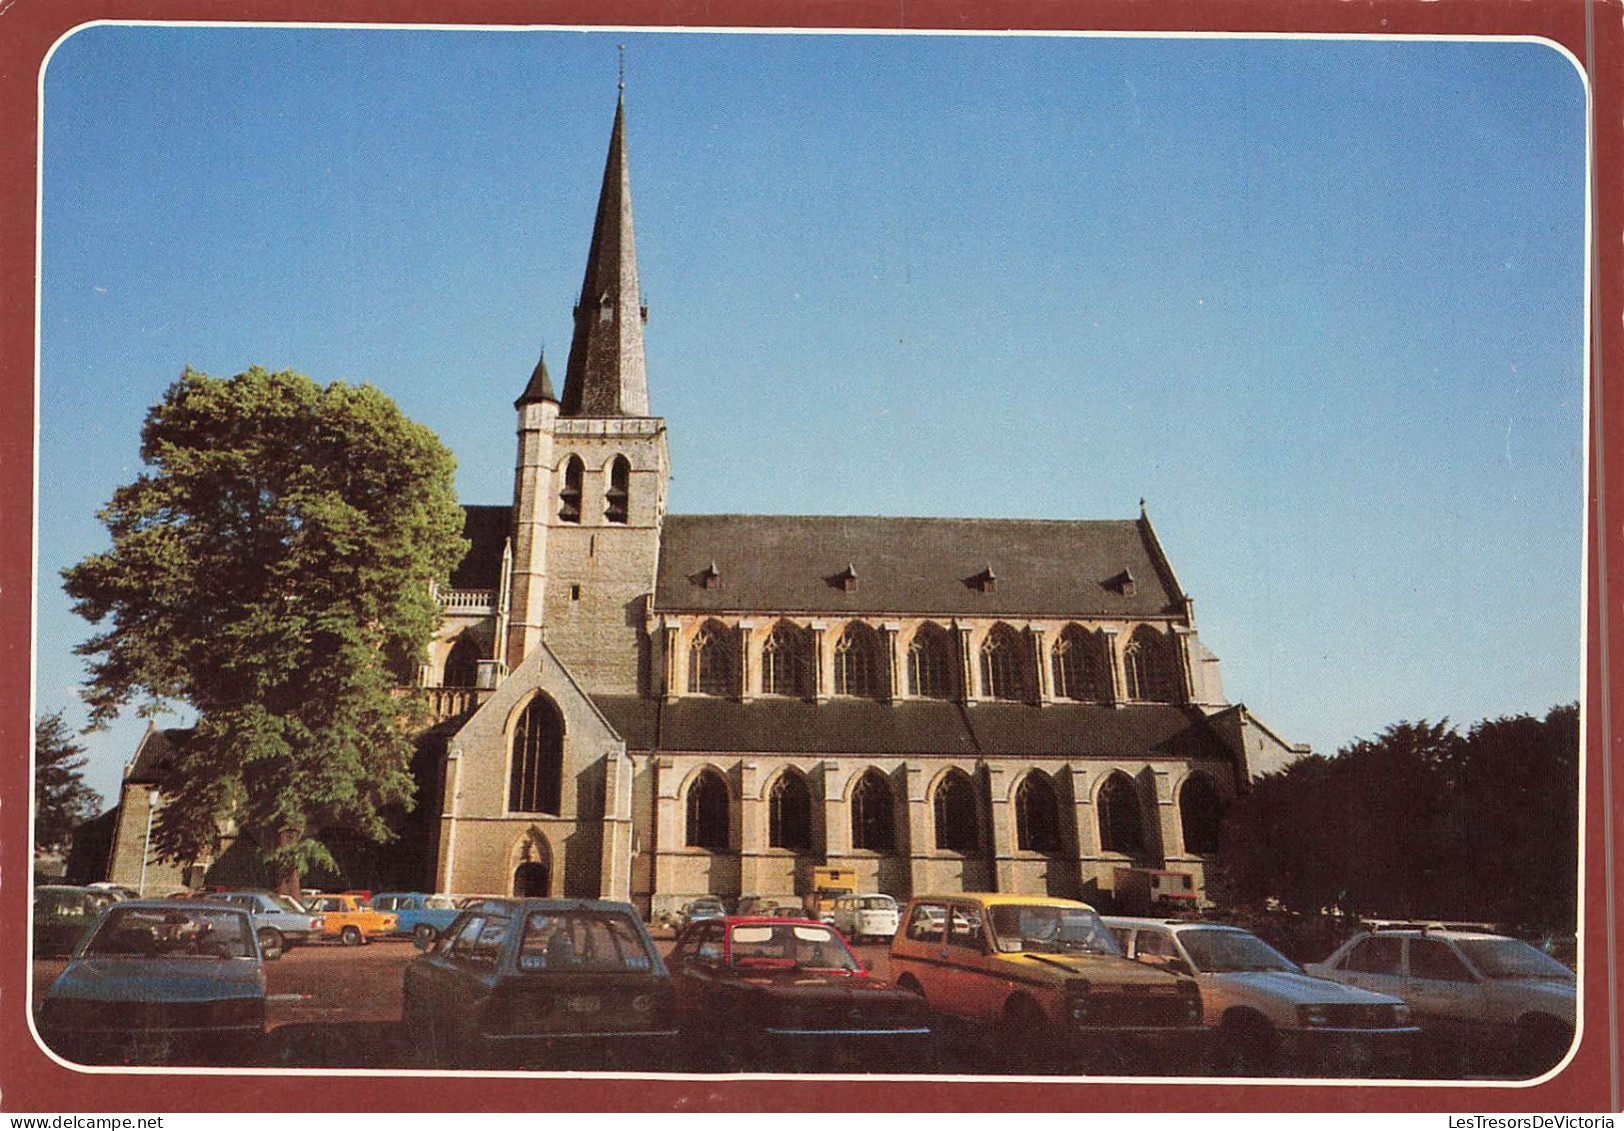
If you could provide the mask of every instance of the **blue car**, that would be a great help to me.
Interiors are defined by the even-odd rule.
[[[374,894],[367,903],[374,910],[396,914],[397,920],[394,934],[398,936],[411,936],[421,947],[430,944],[458,917],[459,909],[451,896],[416,892],[385,892]]]

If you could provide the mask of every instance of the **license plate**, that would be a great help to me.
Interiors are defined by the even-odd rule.
[[[582,995],[565,997],[564,1002],[565,1008],[571,1013],[593,1013],[598,1011],[600,1007],[600,1001],[598,997]]]

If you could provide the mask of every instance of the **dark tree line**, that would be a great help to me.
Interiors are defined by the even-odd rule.
[[[1478,722],[1462,735],[1447,723],[1404,722],[1343,748],[1335,757],[1310,756],[1259,780],[1225,815],[1221,847],[1223,897],[1231,904],[1258,906],[1273,898],[1292,910],[1311,912],[1333,908],[1365,916],[1463,919],[1550,930],[1574,930],[1577,895],[1577,831],[1580,760],[1578,707],[1555,707],[1542,719],[1525,715]]]

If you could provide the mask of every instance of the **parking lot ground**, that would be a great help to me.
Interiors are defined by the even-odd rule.
[[[415,1066],[401,1022],[403,971],[418,953],[408,940],[386,940],[354,948],[324,943],[293,947],[279,960],[267,964],[267,1034],[264,1059],[270,1066],[291,1068],[409,1069]],[[1205,1064],[1154,1050],[1113,1055],[1108,1061],[1039,1065],[1013,1054],[1014,1044],[966,1026],[940,1021],[924,1055],[907,1064],[845,1063],[771,1065],[777,1071],[890,1072],[959,1075],[1031,1074],[1096,1075],[1208,1075]],[[621,1065],[624,1070],[698,1072],[750,1070],[752,1066],[705,1063],[680,1043],[671,1057],[659,1063]],[[34,1006],[38,1007],[47,986],[66,964],[64,959],[40,959],[33,962]],[[854,946],[859,957],[878,977],[889,977],[888,947],[882,943]],[[657,939],[662,952],[670,952],[671,938]],[[1414,1075],[1430,1075],[1418,1058]]]

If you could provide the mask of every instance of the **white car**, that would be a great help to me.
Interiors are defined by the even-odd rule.
[[[1423,928],[1381,929],[1352,937],[1322,963],[1308,966],[1308,972],[1343,983],[1404,998],[1429,1037],[1436,1037],[1451,1056],[1451,1069],[1470,1070],[1474,1057],[1505,1062],[1517,1073],[1534,1076],[1555,1065],[1573,1044],[1577,983],[1574,971],[1525,942],[1488,932]]]
[[[1420,1030],[1411,1020],[1411,1009],[1396,996],[1362,990],[1311,976],[1252,933],[1223,923],[1106,916],[1103,920],[1127,955],[1141,962],[1195,977],[1201,993],[1204,1022],[1217,1031],[1213,1051],[1220,1072],[1256,1075],[1284,1064],[1311,1073],[1363,1074],[1406,1055]]]
[[[859,942],[865,939],[890,939],[896,934],[899,915],[897,902],[891,896],[879,893],[842,895],[835,899],[832,910],[832,925],[851,941]]]

